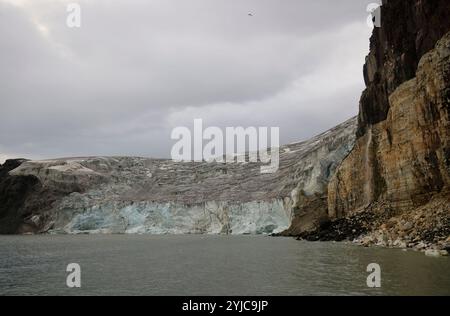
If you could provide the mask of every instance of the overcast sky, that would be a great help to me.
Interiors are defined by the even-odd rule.
[[[289,143],[306,139],[330,128],[357,114],[359,97],[364,87],[362,69],[368,47],[371,30],[366,23],[366,5],[375,1],[349,0],[116,0],[0,0],[0,161],[8,157],[42,158],[103,155],[127,155],[169,157],[173,142],[170,138],[171,130],[178,126],[192,126],[194,118],[203,118],[205,126],[280,126],[281,143]],[[82,28],[72,30],[66,26],[66,7],[68,2],[78,2],[82,9]]]

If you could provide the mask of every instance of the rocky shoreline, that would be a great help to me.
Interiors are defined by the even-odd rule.
[[[423,252],[428,256],[448,256],[450,251],[450,200],[448,196],[435,197],[431,202],[424,206],[411,212],[404,212],[397,214],[387,204],[375,204],[359,212],[352,215],[323,223],[315,230],[304,232],[296,236],[297,240],[316,241],[349,241],[365,247],[375,246],[379,247],[403,249],[410,249]],[[284,233],[276,236],[286,236]]]

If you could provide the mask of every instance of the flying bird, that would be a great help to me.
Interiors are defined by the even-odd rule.
[[[248,17],[249,16],[253,17],[254,15],[252,13],[248,13]]]

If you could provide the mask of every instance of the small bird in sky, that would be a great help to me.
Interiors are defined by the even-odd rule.
[[[249,16],[253,17],[254,16],[253,13],[248,13],[248,17]]]

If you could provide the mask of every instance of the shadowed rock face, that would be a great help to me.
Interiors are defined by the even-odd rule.
[[[356,117],[308,141],[284,146],[280,150],[280,168],[275,174],[262,174],[259,163],[232,164],[210,163],[179,163],[171,161],[131,157],[105,157],[61,159],[44,161],[26,161],[6,175],[10,179],[34,179],[37,189],[27,191],[27,202],[21,207],[28,216],[18,216],[17,209],[14,205],[6,209],[22,226],[33,227],[35,232],[46,231],[65,233],[120,233],[185,234],[190,233],[221,234],[265,234],[282,231],[290,225],[294,209],[298,203],[299,191],[303,197],[321,195],[326,191],[328,180],[344,157],[348,155],[354,144],[356,127]],[[30,201],[37,201],[42,192],[48,193],[40,198],[46,204],[43,209],[36,208]],[[5,230],[0,226],[1,232],[20,232],[17,230]],[[7,191],[1,198],[9,199]],[[19,193],[20,198],[14,194],[14,199],[24,199]],[[40,225],[31,225],[30,221]]]
[[[423,55],[433,49],[437,41],[441,39],[450,29],[450,0],[389,0],[384,2],[381,11],[381,28],[375,28],[371,38],[370,49],[364,68],[364,76],[367,88],[363,93],[360,102],[358,137],[364,136],[370,126],[386,120],[390,106],[389,97],[401,84],[415,77],[419,61]]]
[[[54,204],[64,196],[77,190],[77,186],[73,185],[65,187],[60,185],[44,186],[37,176],[31,174],[19,175],[12,174],[13,170],[28,162],[28,160],[22,159],[16,159],[12,160],[7,160],[4,165],[0,166],[0,234],[17,234],[46,232],[49,228],[52,215],[51,211]]]
[[[22,164],[25,160],[18,159],[16,160],[7,160],[4,165],[0,166],[0,229],[2,233],[15,233],[22,230],[21,226],[24,222],[25,218],[30,215],[30,214],[25,205],[28,198],[31,195],[36,191],[39,186],[39,182],[38,179],[32,176],[16,177],[9,175],[9,171],[13,170]]]

